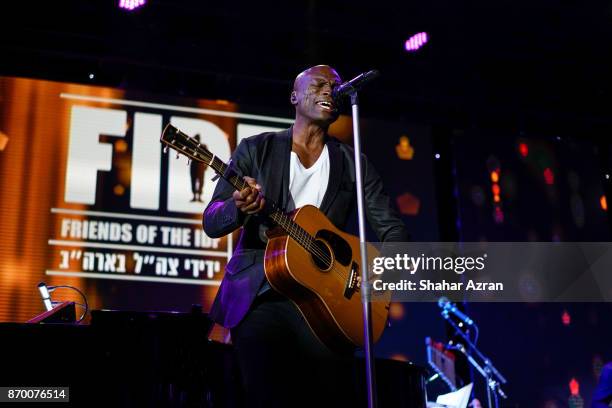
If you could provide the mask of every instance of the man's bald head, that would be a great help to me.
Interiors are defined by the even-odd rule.
[[[293,87],[293,91],[297,91],[305,79],[310,79],[314,75],[329,75],[337,77],[339,83],[341,81],[340,77],[334,68],[327,65],[317,65],[307,69],[303,71],[297,75],[294,81]]]

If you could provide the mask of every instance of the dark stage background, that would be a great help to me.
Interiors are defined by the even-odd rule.
[[[187,171],[170,164],[156,144],[135,153],[136,114],[150,130],[177,117],[211,122],[220,132],[199,122],[182,121],[194,131],[209,129],[210,143],[230,152],[240,137],[257,129],[284,127],[293,114],[288,98],[294,76],[308,66],[324,63],[336,67],[345,80],[374,67],[383,75],[361,94],[365,153],[376,166],[416,241],[610,241],[611,223],[608,211],[612,171],[612,57],[612,3],[608,1],[532,1],[334,2],[219,2],[148,0],[144,6],[131,12],[118,8],[118,2],[70,2],[13,3],[2,6],[3,23],[0,27],[0,244],[0,321],[23,321],[43,310],[35,286],[43,278],[54,284],[66,282],[85,290],[94,308],[187,311],[194,302],[209,307],[216,285],[174,283],[154,268],[145,273],[162,280],[119,280],[46,274],[61,265],[60,249],[72,250],[74,243],[58,242],[62,218],[52,207],[80,211],[66,217],[80,221],[98,219],[91,211],[134,216],[134,229],[141,217],[166,217],[146,220],[147,225],[187,226],[197,231],[199,204],[191,205]],[[603,363],[612,360],[612,307],[608,304],[474,304],[463,305],[480,326],[480,347],[509,379],[507,407],[586,407]],[[66,196],[69,148],[74,128],[90,122],[74,122],[74,106],[124,111],[126,128],[100,137],[100,145],[112,146],[112,168],[98,171],[94,203]],[[392,324],[376,347],[378,355],[425,364],[425,336],[444,341],[450,336],[434,304],[395,304],[391,312]],[[212,279],[203,274],[189,279],[217,281],[232,244],[225,241],[196,248],[177,245],[182,263],[189,255],[221,263],[211,266]],[[144,195],[139,204],[131,202],[134,174],[144,179],[152,174],[160,177],[149,181],[160,193],[157,207]],[[414,54],[404,51],[406,38],[426,30],[429,42]],[[344,115],[332,130],[340,139],[351,142],[350,119]],[[154,241],[137,248],[106,248],[129,257],[164,245]],[[169,171],[181,180],[181,190],[172,192]],[[259,116],[221,116],[209,110]],[[104,99],[60,98],[63,93]],[[476,396],[485,400],[478,378]],[[188,197],[181,205],[168,197]],[[126,274],[134,274],[134,264],[128,263]],[[88,162],[86,149],[77,161]],[[63,272],[76,272],[74,263]],[[91,273],[109,273],[92,267]]]

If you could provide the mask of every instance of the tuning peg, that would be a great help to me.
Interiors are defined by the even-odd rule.
[[[180,156],[177,152],[176,157],[176,159],[179,159]]]
[[[187,165],[188,167],[191,163],[191,159],[188,159],[187,161]]]
[[[169,148],[168,148],[167,144],[163,149],[163,153],[165,154],[168,153]]]

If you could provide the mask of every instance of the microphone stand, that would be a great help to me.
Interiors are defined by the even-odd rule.
[[[464,340],[469,347],[467,352],[463,345],[458,344],[452,348],[465,355],[471,365],[485,378],[486,384],[488,403],[489,408],[493,408],[491,391],[495,392],[494,397],[495,407],[498,408],[498,395],[505,399],[508,397],[500,387],[500,383],[503,384],[507,383],[506,379],[494,366],[490,359],[484,356],[476,347],[469,338],[451,318],[450,320],[448,311],[443,310],[442,315],[447,321]],[[480,359],[481,363],[479,364],[469,351],[473,351],[476,357]]]
[[[361,295],[364,330],[364,346],[366,369],[366,381],[368,401],[368,408],[375,408],[377,404],[376,386],[372,335],[371,318],[371,305],[370,301],[371,293],[371,285],[369,279],[367,249],[365,227],[365,209],[361,157],[358,96],[356,90],[352,90],[350,93],[352,109],[352,115],[354,142],[354,157],[356,172],[356,184],[358,215],[359,236],[360,242],[361,264]]]

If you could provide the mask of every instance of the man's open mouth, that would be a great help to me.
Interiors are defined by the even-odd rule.
[[[335,108],[332,102],[326,101],[320,101],[316,103],[318,104],[317,105],[321,106],[322,108],[326,110],[333,111],[335,110]]]

